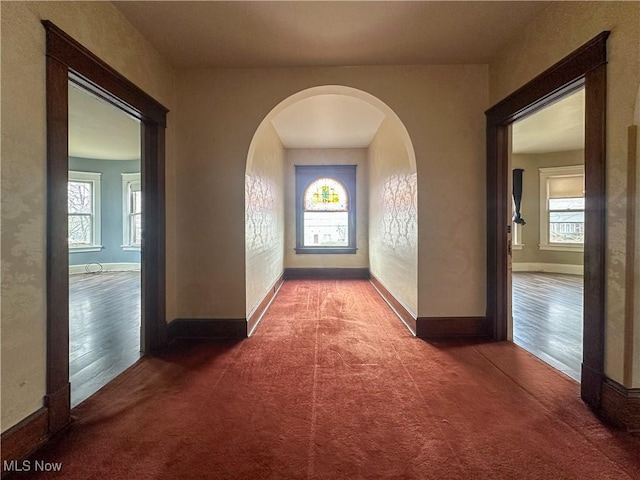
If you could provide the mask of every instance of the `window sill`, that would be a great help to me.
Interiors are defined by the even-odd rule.
[[[104,246],[100,245],[91,245],[93,246],[73,247],[69,247],[69,253],[79,253],[94,252],[98,252],[102,250]]]
[[[121,245],[122,250],[125,251],[141,251],[141,247],[140,246],[132,245]]]
[[[345,247],[297,247],[295,250],[297,254],[357,254],[357,248]]]
[[[539,244],[539,249],[542,250],[554,251],[575,252],[583,252],[585,247],[581,244],[577,245],[567,244]]]

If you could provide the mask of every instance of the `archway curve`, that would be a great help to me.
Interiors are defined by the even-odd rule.
[[[283,100],[270,111],[264,118],[256,130],[252,138],[248,152],[245,172],[251,171],[252,164],[257,141],[264,127],[280,113],[289,107],[302,100],[321,95],[341,95],[348,96],[359,99],[367,103],[381,111],[392,123],[397,130],[401,137],[406,149],[410,164],[411,171],[415,173],[417,169],[414,147],[407,129],[402,121],[396,113],[384,102],[375,96],[369,93],[359,89],[342,85],[325,85],[306,89],[293,94]]]

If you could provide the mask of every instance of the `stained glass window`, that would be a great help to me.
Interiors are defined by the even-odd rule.
[[[312,183],[305,191],[304,200],[304,207],[305,211],[348,211],[348,199],[345,187],[339,182],[330,178],[320,178]]]

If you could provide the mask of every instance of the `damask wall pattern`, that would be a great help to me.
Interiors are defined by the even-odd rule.
[[[252,156],[247,162],[248,167],[245,176],[245,246],[246,278],[246,312],[248,316],[262,300],[273,284],[283,272],[284,264],[284,149],[276,132],[270,123],[259,128],[254,138],[255,146]]]

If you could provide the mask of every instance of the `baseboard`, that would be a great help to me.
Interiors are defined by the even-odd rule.
[[[627,388],[609,378],[605,378],[602,387],[602,399],[599,412],[605,419],[609,423],[619,428],[634,432],[640,432],[640,388]]]
[[[416,323],[416,333],[418,337],[432,339],[454,337],[485,337],[490,338],[492,333],[492,326],[490,320],[485,317],[418,317]]]
[[[252,335],[257,327],[264,314],[275,297],[284,282],[284,271],[269,289],[262,300],[258,305],[247,317],[247,328],[248,336]]]
[[[47,407],[42,407],[6,431],[2,433],[0,441],[2,445],[1,454],[2,468],[1,472],[3,477],[10,472],[8,468],[12,462],[20,462],[46,443],[48,439],[48,423],[49,415]]]
[[[584,269],[583,265],[554,264],[548,263],[512,263],[512,272],[537,272],[556,273],[578,275],[584,275]]]
[[[369,280],[381,296],[389,305],[394,311],[414,336],[416,335],[416,318],[382,283],[381,281],[372,274],[370,274]]]
[[[234,338],[238,339],[247,337],[247,320],[242,318],[236,319],[207,319],[203,318],[201,319],[177,319],[168,324],[168,340],[171,341],[177,339],[204,339],[227,338]]]
[[[287,279],[369,279],[369,268],[286,268],[284,272],[284,278]]]
[[[90,274],[104,272],[141,271],[141,264],[134,262],[110,263],[102,263],[94,262],[96,263],[91,263],[79,265],[69,265],[69,275],[82,274]]]

